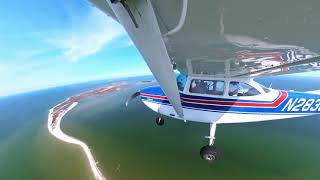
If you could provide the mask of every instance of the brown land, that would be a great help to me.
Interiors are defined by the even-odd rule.
[[[117,83],[111,84],[101,87],[89,90],[84,92],[77,95],[72,96],[68,98],[63,102],[59,104],[53,108],[51,125],[52,129],[55,129],[57,121],[58,116],[67,110],[74,102],[79,102],[84,99],[89,97],[96,96],[102,96],[113,92],[122,91],[126,89],[131,83],[125,82],[119,82]]]

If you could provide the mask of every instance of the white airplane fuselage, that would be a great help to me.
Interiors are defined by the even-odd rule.
[[[223,80],[225,83],[223,95],[213,95],[194,93],[190,92],[191,77],[189,77],[184,88],[180,93],[181,100],[183,108],[184,115],[183,117],[179,117],[171,105],[166,96],[159,86],[145,88],[140,90],[140,97],[144,104],[154,111],[163,115],[168,116],[186,121],[193,121],[197,122],[221,124],[224,123],[238,123],[264,121],[290,118],[313,115],[314,114],[320,113],[320,95],[308,93],[303,93],[299,92],[268,89],[268,92],[265,92],[261,85],[250,79],[213,79],[216,80]],[[229,90],[228,84],[232,81],[243,82],[257,89],[261,93],[253,96],[231,96],[227,93]],[[208,78],[201,78],[207,80]]]

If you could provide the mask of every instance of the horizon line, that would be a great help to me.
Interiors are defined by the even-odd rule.
[[[153,76],[152,73],[147,73],[143,74],[138,74],[126,76],[110,77],[101,78],[85,80],[81,81],[68,82],[59,84],[51,85],[45,87],[41,87],[30,90],[23,90],[19,91],[19,90],[12,93],[2,94],[0,94],[0,99],[14,96],[19,95],[26,94],[34,92],[48,90],[53,88],[57,88],[67,86],[81,84],[83,84],[98,81],[115,80],[119,80],[125,78],[130,78],[148,76]]]

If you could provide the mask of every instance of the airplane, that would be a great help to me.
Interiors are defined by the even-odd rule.
[[[206,123],[210,125],[208,138],[209,143],[200,149],[200,157],[210,163],[220,159],[220,154],[214,145],[216,128],[218,124],[229,123],[243,123],[284,119],[318,114],[320,110],[320,92],[311,92],[313,93],[278,90],[265,87],[253,80],[258,77],[271,76],[317,71],[320,69],[319,63],[320,59],[319,52],[320,13],[313,7],[320,7],[320,1],[298,1],[284,0],[280,2],[275,0],[265,1],[247,0],[235,1],[213,0],[89,0],[97,7],[123,26],[142,56],[160,86],[146,87],[133,94],[127,101],[126,106],[133,98],[140,97],[145,105],[160,115],[156,119],[156,123],[160,126],[164,124],[163,115],[181,120]]]

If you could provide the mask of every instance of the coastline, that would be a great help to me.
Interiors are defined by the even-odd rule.
[[[59,116],[57,119],[56,127],[54,129],[53,127],[51,121],[52,123],[53,116],[53,112],[54,108],[51,108],[49,112],[48,121],[48,129],[50,133],[58,139],[62,140],[62,141],[73,144],[78,145],[82,148],[86,155],[88,161],[90,165],[92,171],[96,180],[107,180],[106,178],[101,172],[97,166],[97,164],[88,146],[83,142],[77,139],[67,135],[63,133],[63,132],[60,127],[60,124],[62,119],[65,114],[75,107],[78,103],[79,102],[75,102],[70,106],[66,109],[66,110],[59,114]]]
[[[72,144],[80,146],[84,152],[86,156],[90,166],[92,172],[96,180],[107,180],[107,179],[98,168],[97,163],[94,158],[87,144],[80,140],[70,136],[66,134],[61,130],[60,125],[63,118],[68,112],[78,105],[81,100],[88,97],[93,96],[100,96],[108,94],[108,93],[120,91],[126,89],[124,88],[130,84],[126,82],[121,82],[116,84],[115,84],[90,90],[77,95],[72,96],[68,98],[64,101],[58,104],[49,110],[47,126],[48,130],[53,136],[62,141]]]
[[[90,166],[92,172],[96,180],[107,180],[107,179],[98,168],[97,163],[94,158],[87,144],[80,140],[70,136],[66,134],[61,130],[60,125],[63,118],[68,112],[78,105],[80,101],[88,97],[95,96],[102,96],[113,92],[117,92],[126,90],[129,85],[138,84],[139,85],[151,83],[154,81],[142,81],[134,83],[125,82],[125,81],[123,82],[119,82],[111,84],[106,86],[93,89],[86,91],[77,95],[72,96],[68,98],[62,102],[58,104],[49,110],[47,126],[48,130],[53,136],[62,141],[72,144],[80,146],[84,152],[86,156]]]

